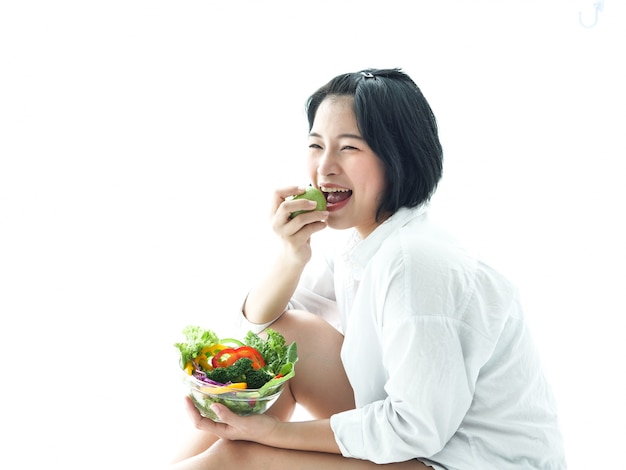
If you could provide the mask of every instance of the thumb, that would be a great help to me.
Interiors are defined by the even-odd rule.
[[[215,403],[210,406],[211,410],[215,413],[220,422],[228,424],[232,422],[233,418],[238,416],[230,410],[224,405]]]

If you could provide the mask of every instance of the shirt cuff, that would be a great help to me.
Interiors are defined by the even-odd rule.
[[[334,434],[336,442],[343,456],[350,458],[367,459],[362,430],[362,422],[363,418],[361,409],[355,409],[343,412],[331,416],[330,421],[331,428]]]
[[[235,322],[236,327],[241,331],[245,333],[251,331],[256,334],[258,334],[274,323],[280,316],[280,315],[275,319],[263,324],[258,324],[250,322],[245,316],[243,312],[243,304],[239,311],[239,314]]]
[[[256,324],[249,321],[241,311],[238,318],[236,322],[236,326],[242,331],[251,331],[256,334],[261,332],[274,323],[276,319],[266,323],[262,324]]]

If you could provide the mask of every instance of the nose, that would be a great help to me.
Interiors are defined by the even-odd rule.
[[[324,176],[335,175],[339,172],[339,167],[337,159],[335,154],[332,150],[327,148],[320,156],[317,165],[317,172],[320,176]]]

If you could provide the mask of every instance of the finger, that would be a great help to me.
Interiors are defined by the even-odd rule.
[[[307,199],[299,198],[301,199],[287,200],[281,205],[290,213],[290,218],[294,213],[293,217],[302,213],[304,213],[300,211],[310,211],[314,210],[317,206],[317,202]]]
[[[282,201],[275,210],[272,223],[274,231],[278,231],[292,219],[291,215],[296,211],[312,211],[315,207],[316,202],[305,199],[292,200],[288,199]],[[292,231],[294,225],[292,223]]]
[[[310,239],[313,234],[322,230],[327,227],[327,223],[324,221],[319,221],[306,224],[293,235],[299,240],[309,243]]]
[[[185,400],[186,410],[189,415],[194,422],[198,420],[201,416],[199,412],[193,403],[193,402],[189,396],[185,396],[184,398]]]
[[[186,407],[188,414],[193,422],[194,426],[198,429],[211,432],[216,434],[216,429],[218,424],[208,418],[203,417],[198,410],[191,399],[187,396],[185,398],[186,403]]]
[[[217,416],[221,423],[216,423],[216,429],[215,433],[224,439],[233,440],[245,440],[263,443],[264,439],[269,435],[276,426],[279,420],[275,417],[264,414],[256,414],[249,416],[240,416],[233,412],[223,405],[215,403],[211,405],[211,409]]]
[[[288,186],[277,189],[274,193],[272,208],[272,213],[276,212],[282,203],[289,199],[293,196],[297,195],[302,194],[306,191],[306,187],[300,186]]]
[[[221,422],[229,425],[236,421],[239,416],[231,411],[225,406],[217,403],[213,403],[210,408],[216,415]]]
[[[204,419],[194,404],[190,397],[186,396],[185,401],[186,409],[188,414],[196,426],[197,428]]]
[[[296,234],[302,235],[306,233],[309,235],[326,227],[329,215],[329,211],[310,210],[309,211],[300,213],[292,217],[290,215],[286,224],[286,231]]]
[[[315,232],[321,230],[327,226],[326,222],[329,215],[328,211],[311,210],[311,207],[301,209],[303,205],[297,205],[297,210],[305,210],[306,212],[299,213],[294,217],[292,217],[293,210],[293,206],[287,206],[287,208],[282,208],[277,212],[272,224],[272,227],[275,233],[283,238],[287,238],[296,235],[303,235],[307,234],[306,238]],[[316,204],[313,202],[313,206]]]
[[[293,186],[288,186],[280,188],[275,191],[275,195],[280,199],[286,199],[292,196],[302,194],[306,191],[306,187],[302,186],[292,185]]]

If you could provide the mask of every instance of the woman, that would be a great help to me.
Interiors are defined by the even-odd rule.
[[[316,207],[314,202],[288,197],[305,189],[292,186],[275,192],[272,227],[282,241],[282,247],[265,280],[249,293],[243,308],[246,325],[258,332],[270,325],[298,344],[300,356],[296,376],[269,414],[244,418],[236,416],[223,407],[214,406],[223,423],[202,419],[189,402],[189,411],[201,434],[172,469],[211,469],[239,463],[251,468],[294,469],[365,469],[388,463],[391,469],[564,469],[565,465],[554,403],[524,322],[516,291],[506,279],[464,251],[451,237],[431,224],[427,216],[427,205],[442,175],[442,154],[434,115],[416,84],[400,69],[369,70],[337,76],[312,95],[306,104],[310,130],[308,165],[311,182],[327,195],[328,210],[306,212],[292,218],[291,213]],[[327,227],[351,231],[347,244],[318,263],[312,260],[311,236]],[[288,422],[296,402],[302,404],[315,419],[304,422]]]

